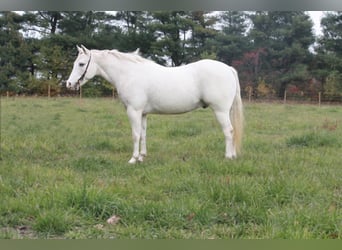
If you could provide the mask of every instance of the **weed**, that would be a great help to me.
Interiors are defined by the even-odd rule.
[[[57,209],[51,209],[53,210],[44,211],[39,214],[37,218],[35,218],[35,221],[33,225],[33,229],[37,232],[46,236],[50,235],[54,236],[55,235],[60,235],[65,233],[71,229],[74,223],[73,219],[72,218],[69,214],[64,211]]]
[[[319,132],[308,132],[298,136],[294,136],[290,137],[287,141],[287,145],[289,146],[308,147],[326,147],[337,146],[338,144],[338,138],[331,134]]]

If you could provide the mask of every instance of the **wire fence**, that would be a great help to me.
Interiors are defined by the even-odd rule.
[[[285,90],[283,94],[276,96],[277,95],[259,96],[255,95],[253,91],[246,91],[241,93],[243,99],[244,99],[248,102],[270,102],[285,103],[283,104],[290,103],[304,103],[321,105],[322,104],[342,104],[342,93],[333,95],[332,94],[328,94],[321,92],[309,92],[307,93],[302,91],[298,93],[292,93]]]
[[[52,87],[49,85],[45,88],[38,91],[34,91],[19,93],[12,91],[4,91],[0,92],[0,96],[9,98],[22,97],[46,97],[50,98],[67,97],[75,97],[79,98],[86,97],[108,97],[117,98],[118,96],[117,92],[115,88],[110,88],[102,89],[94,87],[90,88],[85,87],[85,88],[80,87],[78,90],[72,90],[65,87]]]
[[[269,96],[259,96],[255,95],[253,91],[242,91],[241,95],[245,102],[262,102],[281,103],[285,104],[289,103],[318,104],[316,105],[329,104],[335,104],[339,105],[342,104],[342,93],[336,95],[326,94],[321,92],[315,93],[308,93],[302,92],[294,94],[285,90],[282,96],[277,96],[273,95]],[[82,98],[89,98],[93,97],[102,98],[100,97],[118,99],[118,94],[115,88],[104,91],[94,93],[94,89],[88,90],[81,87],[79,90],[70,90],[66,88],[62,88],[56,91],[49,86],[48,87],[45,92],[19,94],[14,92],[6,91],[1,93],[1,96],[6,98],[27,97],[36,97],[59,98],[65,97]]]

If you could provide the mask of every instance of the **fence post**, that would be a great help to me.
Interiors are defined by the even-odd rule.
[[[51,86],[49,83],[48,88],[48,99],[50,99],[51,93]]]
[[[79,97],[81,101],[82,98],[82,86],[80,86],[80,90]]]
[[[250,103],[251,101],[252,91],[252,87],[249,87],[248,90],[248,97]]]
[[[319,107],[321,107],[321,92],[319,92],[318,95]]]
[[[6,91],[6,94],[8,100],[9,98],[9,91]]]
[[[284,104],[286,104],[287,97],[287,93],[285,89],[284,94],[284,102],[283,100]]]

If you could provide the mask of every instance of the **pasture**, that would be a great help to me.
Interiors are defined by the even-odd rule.
[[[224,137],[211,109],[202,109],[188,114],[169,116],[148,115],[147,145],[148,155],[144,163],[133,165],[127,163],[132,151],[131,129],[124,108],[119,102],[108,99],[82,99],[62,98],[54,99],[24,98],[9,99],[1,98],[0,227],[0,238],[47,238],[78,239],[82,238],[129,239],[201,239],[236,238],[291,239],[342,238],[342,106],[324,106],[245,103],[245,131],[241,156],[235,160],[225,160],[224,155]],[[117,222],[110,224],[105,221],[115,214]]]

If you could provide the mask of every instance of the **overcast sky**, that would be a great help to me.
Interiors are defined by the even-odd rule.
[[[313,27],[315,34],[320,35],[322,35],[321,27],[320,25],[320,21],[324,14],[324,12],[322,11],[308,11],[309,14],[313,21],[314,25]]]

